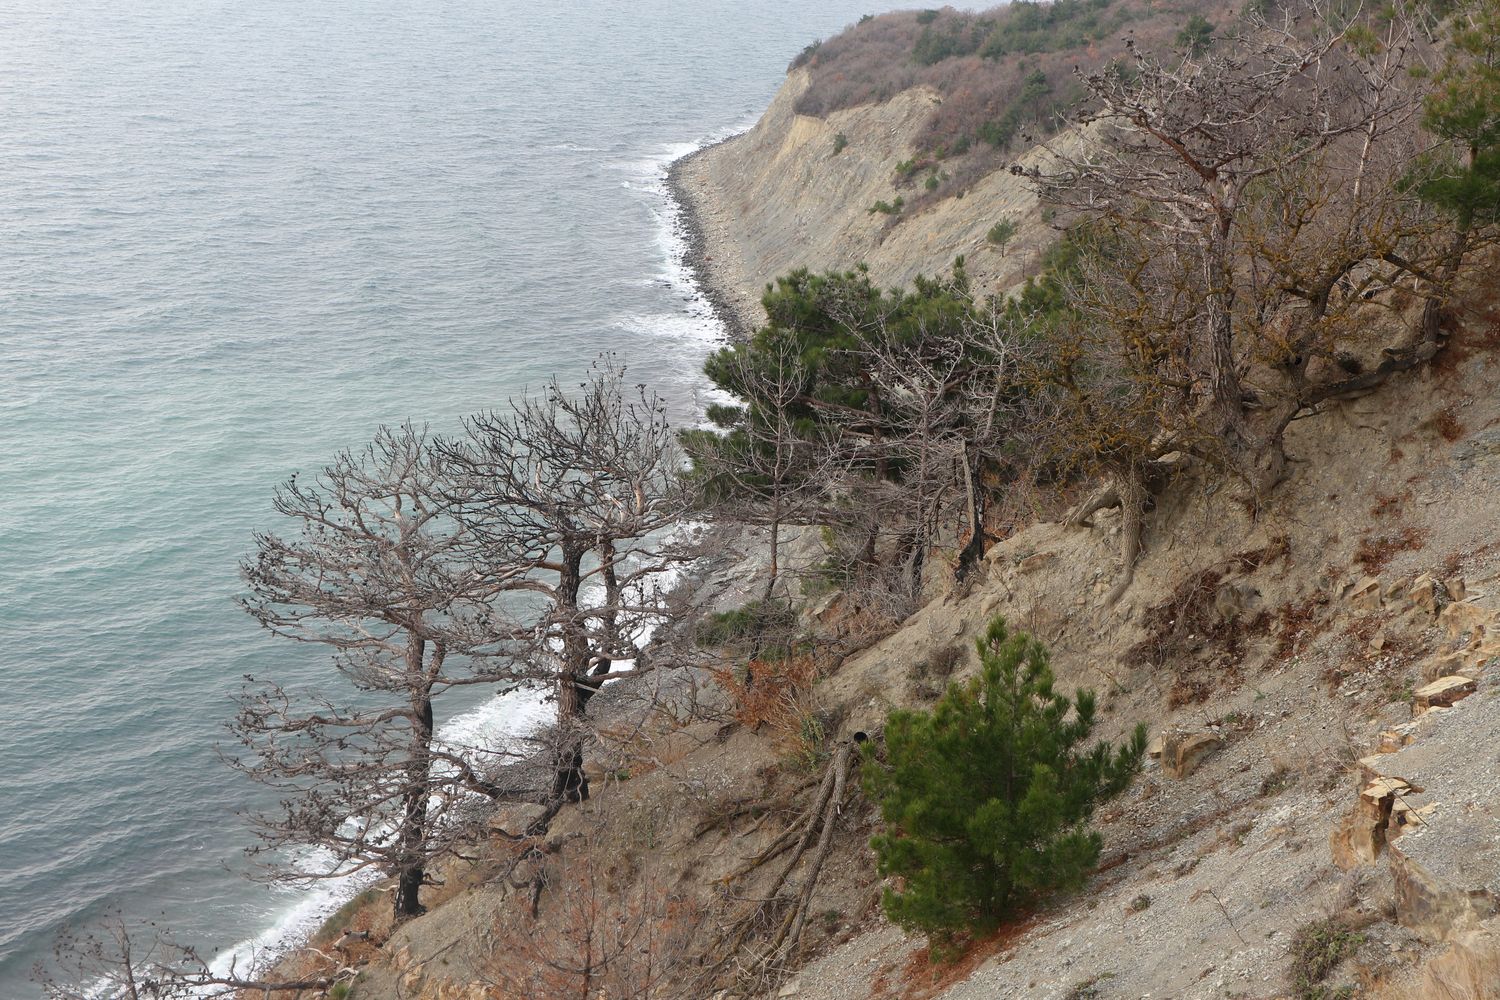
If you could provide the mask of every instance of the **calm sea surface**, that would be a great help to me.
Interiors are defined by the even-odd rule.
[[[338,895],[259,887],[239,877],[247,834],[237,811],[266,803],[214,758],[239,676],[251,672],[299,683],[326,673],[323,657],[262,634],[234,605],[237,563],[255,528],[270,526],[272,485],[365,440],[379,423],[411,419],[443,428],[555,373],[571,378],[600,350],[613,350],[685,412],[693,403],[701,360],[720,332],[682,270],[660,173],[669,159],[752,120],[769,99],[791,54],[872,9],[869,0],[518,3],[507,0],[0,0],[0,915],[0,998],[35,997],[27,976],[60,925],[115,909],[182,927],[210,950],[287,935],[316,921]],[[526,707],[472,704],[460,725],[524,726]]]

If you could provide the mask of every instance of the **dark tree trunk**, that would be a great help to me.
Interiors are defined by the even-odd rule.
[[[772,599],[779,569],[780,521],[779,503],[773,507],[773,512],[769,527],[770,531],[770,553],[767,583],[762,597],[763,601],[768,602]]]
[[[412,695],[412,752],[407,767],[407,790],[404,797],[402,821],[398,833],[401,860],[398,869],[397,886],[393,901],[395,920],[399,922],[424,912],[420,899],[420,890],[425,881],[425,861],[427,856],[430,753],[434,722],[430,682],[415,686]],[[407,646],[407,668],[413,678],[426,676],[425,643],[419,636],[411,635]]]
[[[589,796],[588,782],[583,768],[583,740],[579,724],[593,691],[586,681],[590,666],[589,642],[579,613],[578,598],[582,579],[581,565],[585,550],[566,544],[561,554],[561,568],[558,589],[558,609],[564,624],[562,639],[563,661],[558,680],[558,744],[552,793],[554,800],[573,802],[587,800]]]
[[[1226,217],[1216,227],[1213,244],[1208,255],[1208,289],[1205,303],[1209,314],[1209,365],[1211,404],[1215,417],[1213,432],[1220,436],[1231,457],[1236,457],[1243,453],[1245,446],[1243,392],[1234,355],[1234,291],[1229,262],[1230,221]]]
[[[569,735],[564,738],[559,748],[552,792],[553,798],[565,802],[574,803],[589,800],[589,785],[583,764],[583,739],[577,735]]]
[[[970,538],[960,552],[955,573],[956,578],[961,584],[985,554],[985,541],[984,524],[986,497],[979,481],[978,462],[970,457],[970,449],[966,441],[963,457],[966,495],[967,516],[971,531]]]

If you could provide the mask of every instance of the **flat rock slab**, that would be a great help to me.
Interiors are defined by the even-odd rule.
[[[1424,712],[1434,707],[1448,707],[1474,693],[1477,688],[1477,681],[1473,678],[1460,675],[1450,675],[1442,677],[1416,690],[1413,697],[1413,707],[1416,712]]]

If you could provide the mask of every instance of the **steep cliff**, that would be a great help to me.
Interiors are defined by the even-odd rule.
[[[919,175],[910,186],[900,186],[896,166],[919,155],[918,141],[940,94],[928,87],[909,88],[886,101],[835,111],[822,118],[797,113],[796,105],[810,85],[808,70],[793,70],[765,114],[752,129],[691,156],[676,167],[676,186],[704,241],[700,270],[718,297],[748,329],[765,319],[758,300],[764,284],[794,269],[843,269],[865,264],[880,286],[904,286],[917,275],[947,272],[958,255],[964,255],[976,292],[999,292],[1020,281],[1051,237],[1028,181],[1002,169],[993,170],[964,191],[935,198],[892,215],[870,210],[878,202],[913,201],[923,189]],[[1015,233],[1004,247],[989,242],[986,234],[1003,219],[1015,224]],[[927,168],[942,173],[942,162]],[[1017,158],[1024,163],[1037,153]]]

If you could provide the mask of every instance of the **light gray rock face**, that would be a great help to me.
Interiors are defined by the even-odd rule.
[[[1406,787],[1393,809],[1386,835],[1390,866],[1396,881],[1398,920],[1430,940],[1451,940],[1476,929],[1486,919],[1500,913],[1500,668],[1489,668],[1477,683],[1478,690],[1435,717],[1418,740],[1393,753],[1365,759],[1381,778],[1403,782]]]

